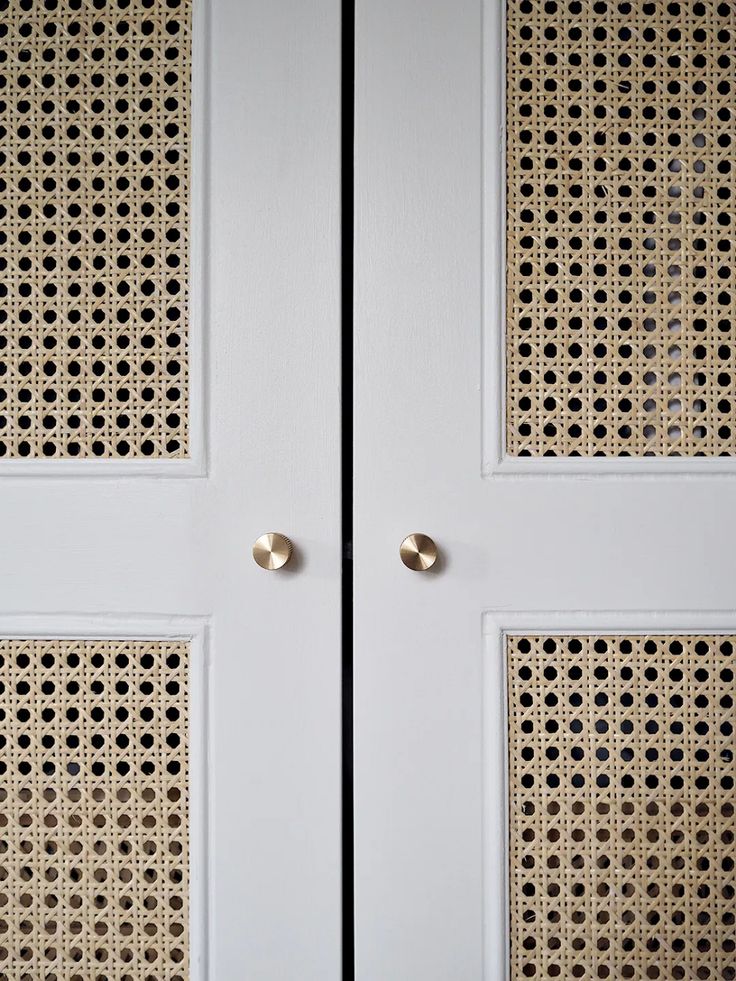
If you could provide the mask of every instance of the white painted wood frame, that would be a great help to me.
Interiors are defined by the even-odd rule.
[[[340,402],[340,3],[336,0],[195,0],[192,240],[192,459],[187,461],[0,461],[0,633],[4,636],[190,638],[193,647],[193,872],[193,980],[337,981],[341,972],[341,859]],[[251,545],[259,535],[276,529],[294,540],[295,558],[283,573],[264,572],[252,561]]]
[[[736,533],[730,480],[712,478],[733,472],[732,460],[620,461],[506,460],[501,438],[504,395],[499,343],[503,330],[503,3],[491,0],[358,0],[356,17],[355,456],[355,802],[356,978],[361,981],[400,977],[401,981],[497,981],[505,976],[505,862],[501,839],[504,735],[503,678],[484,616],[488,610],[507,628],[529,623],[552,632],[568,617],[583,630],[611,629],[611,610],[621,611],[627,627],[667,624],[676,630],[729,630],[731,614],[697,612],[733,609]],[[399,543],[410,532],[425,532],[436,540],[442,557],[435,572],[411,573],[399,562]]]

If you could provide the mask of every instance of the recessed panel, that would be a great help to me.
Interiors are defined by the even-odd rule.
[[[75,981],[189,981],[188,663],[189,645],[184,641],[43,640],[0,640],[0,980]]]
[[[513,981],[581,978],[691,981],[698,979],[729,981],[736,976],[736,900],[734,878],[734,638],[722,636],[535,636],[507,637],[509,757],[509,876],[511,977]]]
[[[172,458],[188,456],[188,319],[191,0],[49,2],[10,0],[0,26],[0,263],[0,458]]]
[[[730,2],[602,2],[528,0],[507,3],[506,452],[513,457],[723,457],[736,453],[733,255],[734,247],[733,86],[736,28],[736,5]]]

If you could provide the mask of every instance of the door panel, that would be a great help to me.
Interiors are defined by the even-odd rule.
[[[9,976],[43,965],[65,979],[99,956],[100,970],[161,977],[338,978],[340,969],[340,857],[339,222],[339,5],[183,0],[38,5],[17,1],[5,16],[7,165],[3,286],[6,456],[0,461],[0,511],[2,522],[0,638],[11,647],[3,709],[15,712],[21,698],[47,704],[53,718],[27,717],[31,741],[15,727],[2,755],[14,776],[7,807],[26,807],[35,828],[28,862],[16,829],[6,837],[14,882],[4,964]],[[46,792],[56,792],[72,823],[58,832],[58,930],[47,936],[40,845],[50,805]],[[250,548],[258,535],[278,529],[294,540],[294,560],[281,572],[265,572],[254,563]],[[159,804],[158,772],[146,773],[150,760],[184,759],[189,767],[179,801]],[[92,834],[103,818],[99,797],[123,790],[137,802],[128,824],[101,829],[100,853]],[[169,687],[187,683],[189,724],[170,732],[162,718]],[[129,905],[132,931],[122,921],[127,908],[104,921],[94,898],[105,886],[108,906]],[[31,897],[31,939],[23,932],[21,888]],[[158,900],[165,893],[182,902],[174,925]],[[179,824],[182,838],[169,849],[163,817]],[[129,895],[115,876],[135,859]],[[124,825],[130,830],[130,854],[116,853]],[[177,645],[178,667],[167,664],[169,645]]]
[[[191,25],[191,2],[164,3],[154,10],[141,3],[123,7],[36,5],[10,3],[3,19],[4,105],[4,249],[6,288],[1,309],[4,420],[0,440],[0,458],[175,458],[188,456],[188,330]]]
[[[511,977],[569,977],[726,977],[733,970],[731,852],[733,837],[733,638],[727,635],[582,635],[576,636],[506,636],[509,748],[509,888]]]
[[[0,640],[0,711],[4,734],[2,807],[3,851],[6,856],[2,910],[3,962],[18,963],[30,976],[43,977],[56,970],[89,976],[152,965],[173,981],[200,974],[203,950],[190,934],[189,707],[190,650],[188,641],[37,639]],[[198,876],[203,860],[196,840]],[[198,901],[195,915],[200,918],[205,910]]]
[[[733,172],[728,157],[731,144],[729,82],[722,76],[732,57],[733,14],[729,5],[653,5],[625,3],[598,9],[570,3],[551,8],[538,4],[509,5],[506,53],[506,344],[506,453],[509,458],[594,458],[602,471],[605,458],[647,458],[651,467],[687,470],[686,459],[701,458],[704,473],[733,456],[731,345],[733,302],[731,280]],[[494,165],[498,146],[487,146],[489,162]]]
[[[701,262],[694,242],[703,226],[694,218],[699,186],[715,218],[720,178],[708,187],[688,172],[692,195],[663,214],[673,183],[667,144],[676,105],[653,66],[637,72],[637,85],[653,77],[657,88],[657,248],[638,240],[629,248],[631,275],[622,270],[623,204],[607,224],[606,289],[616,286],[615,322],[606,327],[615,373],[597,393],[597,286],[571,269],[571,219],[545,219],[534,240],[559,231],[558,273],[544,271],[549,259],[540,244],[519,244],[518,254],[507,248],[505,184],[504,15],[501,3],[358,3],[356,22],[356,348],[355,581],[356,963],[360,981],[389,977],[420,979],[523,977],[524,941],[509,931],[510,884],[524,872],[514,862],[508,832],[523,818],[508,797],[509,730],[506,638],[568,636],[587,643],[619,633],[625,638],[729,634],[734,530],[730,505],[729,458],[687,455],[670,433],[670,332],[673,269],[681,266],[680,374],[688,374],[688,454],[695,446],[696,389],[716,390],[722,369],[696,353],[700,336],[719,337],[721,260]],[[507,395],[532,398],[533,423],[544,429],[548,386],[568,427],[571,396],[582,398],[586,427],[598,426],[595,402],[602,396],[617,432],[606,452],[632,451],[631,457],[594,457],[596,436],[565,434],[560,453],[585,449],[585,455],[548,457],[541,437],[531,458],[507,442]],[[512,281],[517,300],[506,289],[505,254],[523,276],[530,262],[537,335],[547,330],[544,288],[581,289],[584,297],[559,299],[557,354],[550,350],[551,368],[566,376],[556,394],[537,339],[520,369],[531,371],[531,396],[507,372],[505,347],[527,313],[526,283]],[[660,5],[529,3],[513,4],[516,21],[529,12],[535,32],[548,18],[560,20],[560,49],[567,20],[593,9],[597,18],[585,37],[592,63],[599,48],[595,33],[615,7],[609,50],[623,54],[619,8],[653,11],[658,66],[677,49],[691,58],[701,49],[693,30],[675,43],[657,18],[673,16]],[[410,572],[399,561],[399,544],[412,531],[434,537],[441,560],[427,573]],[[582,316],[591,356],[575,393],[567,388],[573,316]],[[594,147],[587,147],[583,192],[593,204],[602,185],[609,212],[627,180],[619,167],[607,185],[596,177]],[[656,443],[645,445],[648,357],[647,346],[656,345]],[[617,65],[606,65],[611,99],[585,94],[588,108],[621,106]],[[632,181],[630,212],[641,216],[637,233],[650,232],[644,204],[649,180]],[[673,263],[664,231],[679,213],[684,260]],[[689,976],[699,937],[691,928],[687,958],[670,948],[668,963]],[[648,930],[642,924],[632,978],[651,968]],[[650,693],[660,700],[650,713],[670,711],[670,680],[659,672]],[[720,95],[698,108],[690,101],[697,76],[683,70],[691,112],[702,107],[710,126]],[[545,111],[570,104],[567,94],[542,105],[531,136],[544,134]],[[651,280],[645,268],[655,252],[657,304],[643,298]],[[730,967],[723,948],[697,966],[712,971]],[[585,952],[611,978],[624,962]],[[584,219],[587,266],[596,266],[595,236]],[[710,32],[715,16],[733,18],[731,6],[705,4]],[[696,329],[702,306],[695,297],[707,283],[707,329]],[[648,103],[642,94],[631,117],[642,132]],[[532,54],[536,85],[555,78]],[[537,977],[555,977],[553,957],[537,963]],[[617,431],[636,417],[636,447]],[[636,369],[632,383],[620,380],[624,357]],[[560,184],[573,200],[571,175],[562,164]],[[648,898],[632,908],[639,924],[646,922]],[[708,217],[709,242],[729,239],[716,228]],[[599,857],[592,847],[581,853],[586,868]],[[612,867],[625,875],[623,843]],[[632,301],[624,315],[622,290],[631,289]],[[535,178],[531,193],[541,200],[543,184]],[[623,916],[615,938],[629,937]],[[667,924],[673,944],[682,925]],[[527,54],[533,46],[523,37],[518,50]],[[535,37],[536,51],[555,50]],[[550,827],[572,837],[575,827]],[[729,776],[723,759],[717,775]]]

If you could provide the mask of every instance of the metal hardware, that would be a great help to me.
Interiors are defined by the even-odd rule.
[[[411,570],[422,572],[431,568],[436,562],[438,553],[435,543],[431,537],[420,533],[414,533],[405,538],[400,547],[400,556],[404,565]]]
[[[271,533],[260,536],[253,545],[252,551],[254,560],[258,566],[268,571],[278,570],[287,564],[292,556],[292,543],[287,537],[279,533]]]

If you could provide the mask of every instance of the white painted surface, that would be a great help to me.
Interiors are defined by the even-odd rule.
[[[356,961],[358,981],[501,981],[505,967],[505,861],[500,842],[503,812],[484,809],[484,785],[500,809],[504,734],[502,673],[483,628],[483,613],[533,610],[537,629],[556,629],[565,610],[585,611],[574,622],[591,631],[610,629],[610,610],[643,610],[640,623],[699,629],[705,616],[687,611],[732,610],[736,569],[736,527],[729,479],[711,479],[715,464],[678,464],[678,471],[633,476],[630,463],[612,466],[617,479],[602,477],[600,471],[552,476],[560,467],[538,460],[536,477],[511,472],[499,480],[487,438],[503,396],[484,359],[500,328],[501,304],[492,283],[501,283],[497,228],[482,229],[484,213],[492,216],[497,185],[483,186],[482,92],[485,60],[486,100],[501,100],[500,2],[478,0],[358,0],[356,104],[356,471],[355,598]],[[406,533],[417,531],[433,535],[444,557],[437,573],[415,574],[402,567],[397,550]],[[708,629],[733,628],[728,615],[711,614]],[[485,132],[492,145],[501,138],[497,128]]]
[[[208,970],[200,981],[333,981],[340,976],[340,826],[339,217],[340,20],[337,0],[210,0],[210,77],[195,82],[199,110],[195,146],[202,204],[195,240],[204,264],[195,287],[195,332],[207,351],[195,414],[202,421],[207,448],[191,466],[114,464],[45,465],[23,475],[0,471],[0,624],[11,630],[10,617],[27,635],[82,632],[103,636],[102,629],[181,636],[183,620],[206,624],[211,672],[207,753],[209,907]],[[297,557],[282,573],[265,573],[250,558],[253,539],[268,530],[281,530],[293,539]],[[204,7],[198,4],[195,76],[205,70]]]

